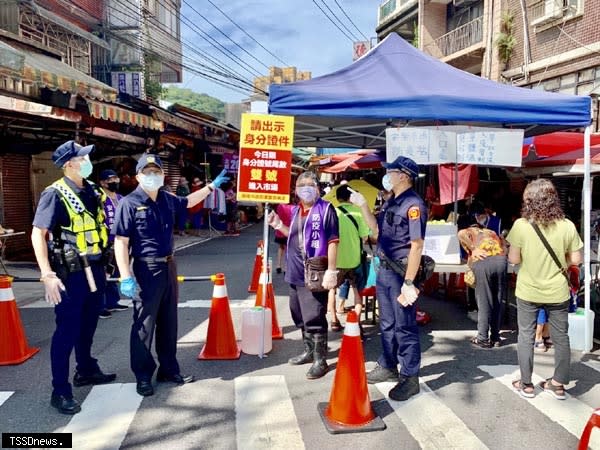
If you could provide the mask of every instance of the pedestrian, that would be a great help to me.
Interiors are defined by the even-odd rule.
[[[201,228],[207,228],[208,221],[206,217],[206,209],[204,209],[204,199],[197,204],[191,208],[188,209],[188,214],[190,219],[192,231],[190,232],[194,235],[199,236],[201,232]],[[205,183],[197,176],[192,179],[191,192],[195,192],[203,188]]]
[[[240,234],[239,226],[238,207],[236,195],[236,190],[235,181],[233,180],[227,183],[222,187],[225,194],[226,210],[226,230],[224,235],[229,236],[239,236]]]
[[[535,396],[535,390],[532,381],[535,333],[539,311],[543,308],[546,312],[555,351],[554,356],[554,375],[541,383],[542,389],[561,401],[566,398],[564,385],[570,382],[570,345],[568,333],[568,311],[570,295],[566,271],[567,266],[581,264],[583,244],[574,224],[564,216],[556,188],[549,179],[536,179],[528,184],[524,191],[521,218],[517,219],[507,237],[509,244],[508,261],[513,264],[520,264],[517,279],[515,294],[517,300],[518,342],[517,351],[520,370],[520,379],[513,382],[513,387],[524,397],[531,398]],[[555,259],[562,265],[560,269]],[[543,240],[549,244],[549,250]],[[538,235],[536,226],[542,236]]]
[[[122,197],[118,192],[120,179],[117,173],[113,169],[102,170],[99,177],[99,181],[104,197],[104,202],[105,223],[109,232],[108,246],[105,252],[105,259],[107,277],[119,279],[120,275],[114,257],[114,236],[110,231],[113,224],[117,206]],[[119,303],[120,296],[117,283],[113,282],[106,283],[103,308],[98,316],[103,319],[112,317],[111,312],[128,310],[128,306]]]
[[[349,289],[353,288],[354,300],[354,310],[360,319],[362,311],[362,298],[359,292],[365,287],[368,274],[368,268],[366,264],[362,265],[363,242],[368,236],[370,231],[358,207],[350,203],[350,190],[347,184],[337,187],[335,194],[340,206],[336,207],[339,225],[339,242],[337,258],[338,281],[344,283],[340,287],[340,298],[342,310],[349,293]],[[341,326],[336,313],[335,299],[336,290],[334,289],[329,292],[328,309],[332,318],[331,325],[332,331],[341,331]],[[359,325],[362,333],[362,327],[359,320]]]
[[[414,283],[418,270],[423,249],[427,217],[427,208],[423,200],[412,188],[419,171],[418,165],[410,158],[400,156],[391,163],[385,164],[386,174],[382,180],[384,189],[393,193],[383,205],[377,219],[371,212],[363,195],[359,193],[353,193],[350,199],[352,203],[360,207],[373,237],[377,239],[377,253],[381,261],[376,283],[377,297],[379,303],[382,352],[375,368],[366,375],[369,384],[387,381],[398,381],[389,393],[390,398],[397,401],[404,401],[420,392],[419,377],[421,357],[418,326],[416,320],[416,302],[419,292]],[[397,273],[392,266],[402,267],[404,273]],[[399,363],[401,368],[400,373],[397,367]]]
[[[304,353],[290,359],[289,363],[293,365],[313,363],[305,376],[309,379],[316,379],[326,375],[328,368],[326,359],[327,351],[327,290],[337,287],[337,275],[336,264],[338,240],[338,220],[333,205],[319,197],[318,179],[315,173],[308,171],[299,175],[296,182],[296,194],[301,201],[294,207],[290,227],[286,226],[275,211],[268,214],[268,224],[288,237],[285,281],[290,284],[290,311],[296,327],[302,331],[304,347]],[[319,258],[325,270],[322,283],[323,290],[312,291],[306,286],[305,273],[305,265],[308,259]]]
[[[459,231],[458,240],[468,256],[468,264],[474,273],[476,282],[474,290],[478,310],[477,325],[477,335],[469,340],[473,345],[480,348],[501,347],[500,330],[502,318],[502,308],[507,280],[507,254],[505,241],[492,230],[484,228],[480,220],[474,222],[468,227]]]
[[[73,396],[69,376],[70,356],[75,347],[76,371],[73,380],[75,387],[108,383],[115,380],[116,374],[104,374],[91,354],[91,349],[103,300],[106,281],[105,270],[102,260],[102,254],[108,243],[108,232],[104,222],[104,211],[99,190],[86,180],[92,173],[93,167],[89,155],[94,149],[94,145],[82,146],[71,140],[61,145],[53,152],[52,159],[55,166],[62,169],[64,176],[45,189],[40,198],[33,222],[32,243],[45,291],[45,300],[54,306],[56,328],[53,335],[50,352],[53,390],[50,404],[61,413],[71,415],[80,412],[81,406]]]
[[[115,235],[115,256],[121,276],[119,289],[122,294],[133,299],[134,313],[130,339],[131,367],[137,381],[136,391],[144,397],[155,394],[151,380],[157,366],[151,352],[151,346],[156,328],[156,348],[159,364],[156,380],[160,382],[171,382],[180,385],[194,381],[193,377],[181,375],[176,357],[177,335],[177,270],[173,252],[174,243],[173,230],[176,221],[182,211],[197,204],[218,186],[228,179],[224,171],[209,185],[184,197],[180,197],[160,189],[165,181],[162,163],[158,156],[146,153],[139,158],[136,169],[139,185],[134,191],[122,199],[118,207],[112,231]],[[130,257],[133,258],[133,278],[130,268]],[[138,285],[140,290],[136,297]]]
[[[180,178],[175,192],[177,196],[183,197],[187,197],[190,193],[190,189],[188,180],[182,175]],[[179,217],[177,217],[177,233],[182,237],[185,233],[186,225],[188,214],[188,210],[183,210]]]
[[[287,237],[279,230],[275,230],[274,236],[274,240],[278,247],[276,266],[276,273],[280,274],[285,271],[285,257],[287,246]],[[289,227],[290,225],[294,206],[291,202],[290,204],[278,204],[275,211],[285,226]]]

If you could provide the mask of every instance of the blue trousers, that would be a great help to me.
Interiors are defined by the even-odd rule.
[[[328,322],[326,317],[327,309],[328,291],[318,292],[313,292],[304,286],[299,286],[292,284],[290,286],[290,309],[292,317],[296,326],[307,333],[327,333]]]
[[[84,271],[69,274],[63,282],[66,290],[61,293],[62,302],[54,307],[56,328],[53,335],[51,345],[51,364],[53,392],[58,395],[72,396],[72,388],[69,382],[69,363],[72,350],[75,349],[76,371],[83,375],[90,375],[99,370],[98,361],[91,356],[91,349],[100,311],[103,303],[106,280],[103,264],[90,262],[97,288],[97,292],[91,293]]]
[[[180,370],[176,357],[177,343],[177,303],[178,299],[177,270],[175,262],[163,263],[150,263],[134,260],[133,268],[136,279],[141,289],[138,297],[133,299],[134,312],[130,338],[130,348],[131,368],[138,381],[150,381],[157,366],[154,360],[151,350],[153,338],[156,330],[156,342],[155,347],[160,366],[159,373],[167,376],[179,374]]]
[[[400,374],[406,376],[417,376],[420,368],[421,355],[418,326],[416,320],[416,303],[408,307],[401,306],[397,300],[404,282],[403,278],[392,270],[380,267],[377,277],[376,288],[380,314],[380,324],[382,348],[382,353],[378,361],[380,366],[390,369],[396,368],[400,364]]]
[[[120,295],[117,282],[107,282],[106,286],[104,298],[104,309],[108,309],[112,308],[116,306],[120,299]],[[120,278],[120,274],[118,268],[115,268],[113,272],[110,276],[112,278]]]

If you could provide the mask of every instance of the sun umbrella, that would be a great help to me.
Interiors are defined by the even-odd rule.
[[[366,199],[370,209],[374,210],[375,205],[377,197],[379,190],[370,184],[363,180],[356,179],[348,181],[348,186],[352,189],[356,191],[361,193]],[[322,198],[332,203],[336,208],[340,204],[336,198],[336,191],[339,185],[337,185],[332,187],[331,191]]]

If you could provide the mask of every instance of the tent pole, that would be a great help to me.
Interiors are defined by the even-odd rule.
[[[591,179],[590,175],[591,169],[591,154],[590,150],[591,130],[591,126],[589,125],[585,128],[584,139],[584,170],[583,191],[584,199],[583,203],[584,219],[584,281],[585,285],[584,294],[584,352],[591,352],[593,343],[593,324],[590,328],[589,317],[591,314],[591,294],[590,290],[591,286],[591,226]]]
[[[264,358],[264,349],[265,331],[266,313],[265,309],[266,307],[267,285],[269,280],[268,265],[269,230],[268,219],[269,203],[268,202],[264,204],[264,209],[263,238],[263,261],[260,278],[264,284],[259,284],[258,289],[262,289],[262,315],[261,338],[259,356],[260,359]]]
[[[455,224],[457,224],[458,214],[458,205],[457,207],[458,201],[458,164],[459,163],[455,162],[454,173],[454,190],[453,195],[454,203],[454,207],[453,211],[454,211]]]

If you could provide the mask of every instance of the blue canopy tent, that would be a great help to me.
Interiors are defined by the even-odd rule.
[[[585,297],[586,315],[590,305],[590,220],[591,202],[590,179],[590,145],[591,99],[587,97],[559,94],[504,85],[466,73],[421,52],[393,32],[369,52],[351,65],[330,74],[305,81],[282,84],[271,84],[269,88],[269,113],[295,116],[294,146],[380,148],[385,147],[385,128],[392,126],[413,126],[439,124],[464,124],[524,129],[526,137],[565,129],[585,127],[584,219],[585,265],[586,289]],[[592,350],[591,332],[586,330],[586,350]]]

